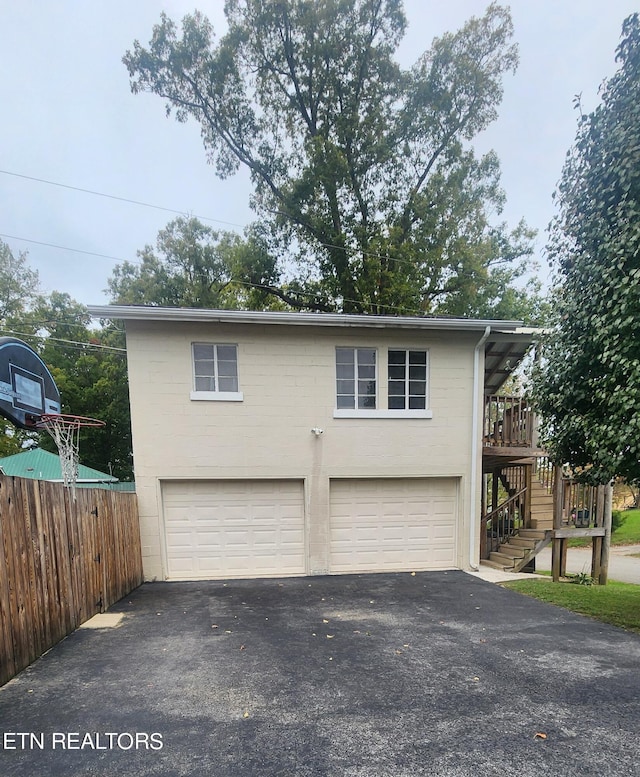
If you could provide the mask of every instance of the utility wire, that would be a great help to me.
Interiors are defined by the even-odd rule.
[[[127,261],[131,263],[141,263],[134,260],[126,260],[119,257],[73,248],[67,246],[63,246],[47,242],[11,235],[4,233],[0,233],[0,237],[31,243],[43,246],[71,252],[83,254],[100,258],[110,259],[114,261],[123,262]]]
[[[6,329],[1,330],[4,334],[36,339],[45,342],[54,342],[79,347],[79,349],[94,349],[111,351],[121,353],[126,353],[126,349],[97,343],[70,340],[56,337],[38,335],[33,333],[18,332]]]
[[[110,199],[126,203],[184,216],[190,215],[187,211],[173,209],[141,201],[75,186],[70,185],[4,170],[0,170],[0,174],[6,175],[62,188],[83,193]],[[229,225],[242,229],[244,229],[243,225],[212,218],[195,215],[195,218],[205,221]]]
[[[5,170],[0,170],[0,174],[2,174],[66,189],[136,205],[188,217],[188,212],[157,205],[119,196],[49,180]],[[341,245],[337,245],[324,242],[318,242],[319,247],[331,250],[342,250],[351,254],[357,254],[363,257],[376,259],[382,261],[401,263],[416,266],[414,261]],[[7,235],[1,236],[45,246],[119,261],[127,261],[117,257],[60,246],[45,242]],[[205,221],[223,224],[241,229],[246,226],[235,223],[192,214],[195,218]]]

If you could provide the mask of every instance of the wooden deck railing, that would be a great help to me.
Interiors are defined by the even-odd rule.
[[[532,447],[534,440],[534,431],[535,423],[534,414],[530,403],[526,398],[506,395],[488,395],[485,399],[484,428],[484,445],[499,447]]]

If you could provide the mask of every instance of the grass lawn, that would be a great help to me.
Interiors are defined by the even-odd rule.
[[[594,618],[607,623],[640,633],[640,585],[610,582],[605,586],[589,586],[568,582],[555,583],[551,581],[536,579],[524,579],[502,584],[507,588]]]
[[[624,510],[622,514],[626,519],[622,526],[615,532],[612,535],[611,541],[613,545],[619,545],[640,544],[640,510]],[[569,547],[573,547],[590,546],[592,543],[591,538],[578,538],[569,540]]]

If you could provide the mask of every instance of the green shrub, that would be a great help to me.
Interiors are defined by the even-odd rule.
[[[612,521],[611,530],[612,534],[616,532],[626,521],[627,517],[621,510],[612,510]]]

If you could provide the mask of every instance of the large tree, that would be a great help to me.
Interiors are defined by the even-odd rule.
[[[199,11],[182,19],[182,32],[164,13],[146,49],[137,40],[124,58],[134,92],[149,91],[161,96],[180,122],[192,118],[200,124],[205,149],[219,176],[225,178],[244,166],[250,172],[259,241],[249,240],[244,263],[237,265],[232,282],[280,298],[288,307],[365,313],[414,312],[477,315],[497,311],[504,316],[532,315],[526,293],[515,291],[517,281],[527,270],[532,234],[522,223],[511,232],[502,223],[491,223],[490,214],[500,212],[505,198],[499,184],[499,162],[492,152],[478,159],[469,142],[496,118],[504,75],[516,69],[517,56],[509,10],[492,3],[482,18],[472,18],[458,32],[439,37],[409,71],[401,68],[394,58],[407,25],[400,0],[228,0],[224,7],[229,29],[218,41],[208,20]]]
[[[127,372],[124,333],[110,328],[93,329],[86,308],[65,293],[53,292],[47,297],[41,297],[25,317],[25,331],[30,327],[34,335],[25,338],[38,352],[51,371],[61,394],[63,413],[100,418],[106,425],[100,428],[88,428],[82,431],[80,441],[80,456],[82,463],[124,479],[131,479],[133,469]],[[55,452],[55,444],[46,434],[41,436],[40,447]]]
[[[618,474],[632,480],[640,480],[640,21],[636,13],[625,21],[617,54],[620,70],[603,86],[601,104],[589,115],[581,115],[575,144],[569,152],[556,196],[560,212],[552,225],[549,252],[558,270],[558,287],[555,296],[555,325],[545,345],[543,366],[538,378],[538,402],[544,418],[548,446],[557,462],[568,463],[595,482],[605,482]]]
[[[27,252],[13,252],[8,244],[0,240],[0,336],[19,336],[22,330],[22,317],[39,296],[39,281],[38,272],[29,267]],[[0,457],[11,455],[20,452],[23,448],[36,445],[36,435],[21,430],[5,419],[0,417]]]

